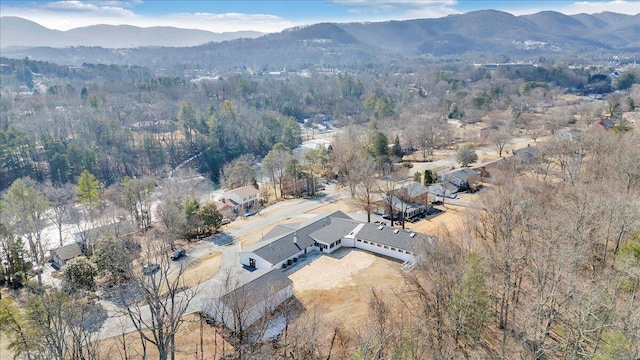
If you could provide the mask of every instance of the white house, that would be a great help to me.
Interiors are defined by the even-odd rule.
[[[215,320],[224,324],[232,331],[243,331],[266,315],[270,314],[275,308],[293,296],[293,282],[280,270],[276,269],[268,271],[245,284],[236,288],[217,298],[206,298],[202,300],[202,311]]]
[[[251,186],[244,186],[242,187],[236,188],[223,193],[222,197],[225,203],[228,201],[231,202],[234,211],[237,211],[241,209],[247,209],[252,207],[256,205],[260,199],[260,192],[255,187]]]
[[[392,227],[353,220],[344,213],[338,211],[328,215],[321,216],[301,225],[290,224],[277,226],[268,233],[265,239],[240,253],[240,261],[246,267],[252,269],[274,269],[286,267],[297,261],[300,256],[313,250],[330,253],[341,247],[348,247],[361,249],[410,263],[416,263],[418,259],[417,252],[424,242],[432,243],[432,239],[425,237],[413,232]]]
[[[239,253],[241,263],[246,267],[259,269],[270,268],[281,268],[283,264],[290,265],[302,255],[312,250],[320,250],[320,247],[316,240],[309,235],[327,225],[330,225],[333,218],[342,218],[349,219],[348,215],[338,211],[327,216],[319,217],[300,224],[292,224],[278,225],[264,235],[262,240],[245,250]]]

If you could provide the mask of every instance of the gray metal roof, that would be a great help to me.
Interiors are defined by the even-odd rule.
[[[71,243],[73,244],[66,245],[58,248],[53,251],[57,254],[57,255],[62,261],[66,261],[82,255],[82,252],[80,246],[76,243]]]
[[[417,182],[412,182],[402,186],[401,190],[406,191],[406,195],[410,198],[412,198],[428,193],[428,188],[421,184]]]
[[[128,220],[124,220],[87,230],[79,233],[85,239],[91,242],[95,241],[101,237],[109,233],[114,235],[116,238],[120,238],[124,236],[130,235],[134,233],[138,230],[135,226],[132,221]]]
[[[365,240],[407,251],[416,251],[420,248],[420,243],[426,241],[430,241],[429,239],[425,239],[421,234],[402,229],[369,223],[364,223],[364,226],[353,236],[357,239]]]
[[[315,240],[326,244],[330,244],[342,238],[348,234],[358,226],[362,222],[354,220],[339,218],[332,218],[331,226],[326,226],[315,232],[309,235]]]
[[[247,283],[232,290],[227,293],[220,298],[223,303],[230,308],[234,308],[239,307],[246,311],[261,301],[266,299],[281,290],[294,283],[279,269],[274,269],[252,280]]]
[[[283,224],[277,225],[265,234],[262,237],[261,241],[268,241],[282,236],[298,229],[301,223],[295,223],[293,224]]]
[[[316,241],[309,235],[324,227],[332,224],[333,219],[337,218],[350,219],[348,216],[340,211],[337,211],[333,213],[315,218],[301,224],[298,229],[288,231],[288,233],[284,232],[281,236],[259,242],[250,247],[246,250],[254,253],[258,256],[272,264],[274,264],[292,257],[303,249],[313,245]],[[281,228],[276,231],[285,231]]]

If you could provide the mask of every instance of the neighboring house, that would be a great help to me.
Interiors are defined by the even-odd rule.
[[[79,256],[83,255],[80,245],[76,243],[73,243],[68,245],[63,246],[51,251],[51,254],[54,268],[59,270],[70,260]]]
[[[390,196],[384,196],[373,204],[375,206],[374,211],[380,214],[385,213],[402,214],[404,219],[408,219],[428,211],[430,206],[428,198],[429,189],[418,182],[410,182],[397,189],[393,190],[393,194]]]
[[[532,146],[531,147],[529,143],[525,148],[514,150],[514,154],[513,158],[521,163],[531,163],[535,161],[539,156],[538,150],[536,146]]]
[[[291,224],[277,226],[267,234],[266,239],[239,253],[241,263],[246,267],[252,269],[273,269],[286,267],[294,262],[302,255],[310,251],[320,251],[324,253],[330,253],[341,247],[358,248],[413,264],[418,261],[416,251],[424,241],[424,237],[408,231],[371,223],[357,221],[352,219],[344,213],[338,211],[327,215],[318,217],[298,226]]]
[[[222,214],[225,218],[229,218],[233,216],[234,212],[233,206],[227,202],[224,198],[222,198],[219,200],[213,201],[216,206],[216,207]]]
[[[217,298],[206,298],[202,300],[202,311],[212,318],[223,324],[232,331],[243,331],[266,315],[268,315],[281,304],[293,296],[293,283],[281,270],[275,269],[267,272]]]
[[[228,191],[223,194],[222,197],[225,201],[231,202],[231,206],[233,207],[233,211],[238,211],[242,209],[247,209],[257,205],[260,199],[260,192],[255,187],[251,186],[245,186],[237,188]]]
[[[448,182],[443,182],[439,183],[433,184],[428,187],[429,193],[435,197],[444,197],[453,199],[457,197],[457,193],[459,190],[459,188]]]
[[[411,182],[404,185],[399,189],[397,193],[400,198],[404,201],[409,203],[426,205],[429,204],[428,195],[429,191],[427,187],[417,182]]]
[[[421,203],[416,203],[404,201],[401,197],[394,195],[389,196],[384,196],[379,200],[374,202],[375,210],[376,213],[392,213],[395,215],[402,215],[402,218],[407,219],[414,217],[428,210],[427,204]]]
[[[595,123],[601,126],[606,130],[610,130],[617,124],[610,119],[605,117],[602,117]]]
[[[481,173],[468,167],[463,167],[461,168],[439,173],[440,183],[429,186],[429,193],[435,196],[455,198],[457,193],[466,191],[470,189],[473,182],[480,179]]]
[[[123,239],[137,232],[138,228],[129,220],[124,220],[80,232],[73,234],[75,242],[79,245],[86,254],[91,254],[93,251],[93,247],[98,239],[108,234],[112,234],[116,239]]]

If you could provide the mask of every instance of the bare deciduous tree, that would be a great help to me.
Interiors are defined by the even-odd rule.
[[[145,268],[142,272],[134,271],[131,275],[133,289],[120,292],[120,300],[123,306],[123,313],[130,319],[141,339],[146,358],[146,350],[145,343],[149,343],[156,347],[161,360],[174,359],[176,350],[175,345],[175,336],[183,322],[183,318],[199,290],[199,285],[185,289],[184,273],[186,268],[184,263],[172,263],[169,258],[169,250],[165,242],[148,240],[143,248],[144,254],[141,259],[145,265],[152,264],[157,264],[155,268],[153,266]]]

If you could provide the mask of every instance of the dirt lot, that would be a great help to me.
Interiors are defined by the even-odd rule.
[[[211,278],[219,271],[221,265],[222,259],[219,252],[210,252],[207,254],[200,257],[187,266],[183,275],[184,286],[189,287],[195,286],[202,282]]]
[[[176,337],[176,359],[199,359],[201,354],[200,345],[200,320],[199,315],[189,315],[184,318],[185,323],[181,327]],[[219,359],[224,353],[228,354],[232,349],[231,345],[225,342],[223,338],[215,332],[213,328],[204,322],[202,325],[203,335],[203,348],[206,359]],[[122,336],[102,340],[99,345],[99,358],[104,359],[124,359],[125,356]],[[142,358],[142,348],[139,337],[137,333],[130,333],[125,336],[124,340],[126,345],[128,358],[133,359]],[[158,358],[157,352],[152,344],[147,344],[147,358]]]
[[[360,250],[342,249],[336,252],[336,256],[323,256],[310,263],[290,276],[294,284],[294,293],[296,297],[304,306],[307,311],[317,310],[321,317],[321,333],[328,336],[334,327],[338,326],[347,331],[360,330],[368,314],[368,304],[372,288],[386,299],[393,302],[396,297],[393,292],[402,292],[403,286],[402,273],[399,262],[390,260]]]

